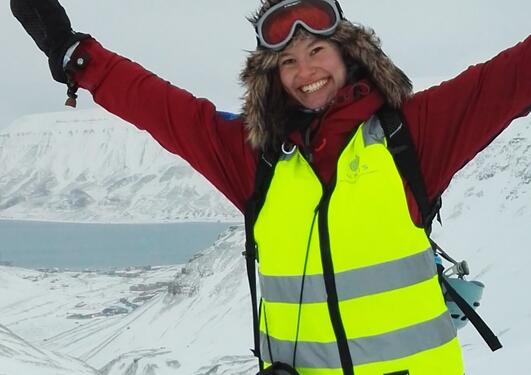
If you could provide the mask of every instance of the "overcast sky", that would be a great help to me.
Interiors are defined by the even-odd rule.
[[[71,18],[74,29],[89,33],[109,48],[138,62],[178,86],[183,87],[196,95],[209,98],[222,110],[239,111],[242,91],[237,81],[247,51],[255,48],[254,32],[245,18],[255,9],[260,0],[188,0],[62,0],[63,4]],[[377,0],[367,1],[343,0],[342,5],[347,17],[352,21],[373,27],[382,40],[384,50],[414,81],[418,87],[452,77],[470,65],[486,60],[531,34],[531,0],[452,0],[440,1],[412,0]],[[7,125],[18,117],[26,114],[64,110],[65,87],[52,81],[45,58],[11,14],[8,1],[1,1],[0,6],[0,43],[2,47],[0,66],[2,88],[0,92],[0,127]],[[90,98],[87,94],[80,96],[80,108],[94,107]]]

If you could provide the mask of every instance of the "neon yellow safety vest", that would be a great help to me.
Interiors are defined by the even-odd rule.
[[[382,128],[375,115],[356,131],[339,157],[335,181],[330,187],[325,187],[304,157],[295,148],[292,154],[284,153],[276,164],[270,186],[254,227],[254,234],[258,250],[261,298],[260,319],[260,346],[262,358],[267,366],[277,361],[292,365],[301,375],[343,374],[368,375],[464,375],[460,346],[441,292],[432,250],[424,230],[413,223],[408,207],[403,183],[392,156],[386,147]]]

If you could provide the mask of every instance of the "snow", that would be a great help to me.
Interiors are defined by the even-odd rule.
[[[69,375],[73,374],[86,375],[98,375],[97,371],[81,361],[67,356],[37,348],[12,332],[4,326],[0,324],[0,374],[28,374],[51,375]]]
[[[212,221],[237,222],[242,220],[239,212],[199,174],[180,158],[166,151],[145,132],[139,130],[101,109],[93,109],[24,116],[0,132],[0,219],[84,222],[149,222]]]
[[[515,122],[486,149],[456,175],[444,196],[443,209],[443,227],[437,227],[434,237],[457,258],[467,259],[471,267],[471,279],[476,278],[487,284],[479,313],[498,335],[504,348],[492,354],[472,327],[467,326],[460,333],[466,360],[467,374],[531,373],[531,365],[527,359],[531,349],[531,301],[527,296],[526,288],[529,283],[529,269],[531,265],[531,257],[529,253],[531,213],[531,120],[527,118]]]
[[[241,254],[244,247],[243,226],[237,225],[222,233],[214,244],[183,265],[137,268],[111,272],[74,272],[59,270],[33,270],[0,266],[0,375],[34,374],[176,375],[237,374],[255,374],[256,364],[248,349],[252,346],[251,315],[244,260]],[[471,269],[470,279],[478,279],[487,286],[478,311],[502,341],[504,348],[492,354],[471,325],[459,331],[464,353],[467,375],[530,374],[531,370],[528,356],[531,351],[531,299],[527,298],[531,257],[529,253],[531,212],[531,119],[527,118],[516,122],[456,176],[444,196],[441,227],[435,224],[434,239],[458,260],[467,259]],[[28,145],[34,145],[49,128],[57,126],[50,114],[49,125],[21,130]],[[64,153],[66,162],[76,173],[90,167],[74,157],[70,162]],[[78,218],[75,210],[48,213],[58,220]],[[50,171],[55,157],[51,151],[43,153],[42,170]],[[99,220],[114,220],[107,210],[93,209]],[[135,165],[131,170],[140,171],[142,163],[128,155],[126,165]],[[141,212],[138,218],[155,220],[163,218],[149,212]],[[29,162],[12,155],[12,169]],[[28,203],[26,207],[40,213],[39,206]],[[132,207],[129,211],[132,219],[138,214]],[[7,160],[6,152],[0,152],[0,160]],[[65,168],[55,172],[59,177]],[[35,126],[37,118],[28,122]],[[118,143],[109,139],[107,145]],[[15,134],[12,128],[7,134]]]
[[[10,267],[0,267],[1,294],[0,313],[2,323],[18,335],[31,338],[32,344],[82,360],[106,374],[122,374],[125,368],[131,374],[142,374],[151,369],[157,374],[198,374],[221,363],[232,373],[255,367],[255,362],[249,354],[249,344],[252,340],[248,290],[245,281],[245,267],[241,251],[243,244],[242,226],[234,226],[220,236],[213,246],[200,253],[185,265],[150,268],[133,268],[127,271],[99,272],[36,271]],[[0,350],[0,369],[5,358]]]

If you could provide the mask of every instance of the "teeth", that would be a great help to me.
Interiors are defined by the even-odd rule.
[[[325,79],[323,79],[313,83],[304,86],[300,89],[305,93],[312,93],[318,90],[324,86],[327,82],[329,80]]]

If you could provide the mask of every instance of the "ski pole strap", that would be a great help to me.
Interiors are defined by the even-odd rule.
[[[502,348],[502,344],[494,333],[476,312],[459,294],[450,284],[442,274],[442,267],[438,267],[439,271],[439,278],[440,282],[445,288],[447,292],[466,317],[473,325],[492,351],[495,351]]]

